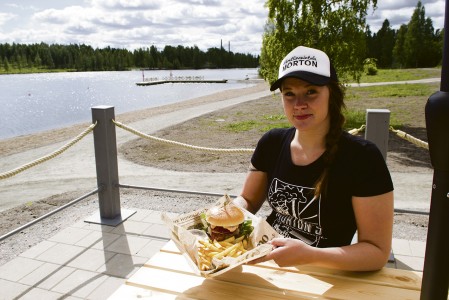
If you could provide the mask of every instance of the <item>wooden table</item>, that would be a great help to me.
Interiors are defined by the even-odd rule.
[[[110,300],[123,299],[264,299],[377,299],[420,299],[422,273],[418,272],[386,268],[376,272],[349,272],[313,267],[296,267],[282,268],[271,262],[255,265],[242,265],[216,277],[207,279],[195,274],[186,260],[173,242],[169,242],[141,268],[133,275],[109,298]]]

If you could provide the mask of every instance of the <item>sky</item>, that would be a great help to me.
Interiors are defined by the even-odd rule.
[[[153,45],[162,50],[165,45],[190,47],[198,46],[203,52],[212,47],[223,47],[237,53],[250,53],[256,55],[260,54],[263,32],[267,17],[267,10],[264,6],[265,0],[246,0],[242,1],[228,0],[38,0],[0,0],[0,43],[20,43],[27,44],[44,42],[48,44],[86,44],[96,48],[111,47],[131,50],[149,47]],[[377,10],[368,12],[367,21],[373,33],[378,31],[385,19],[389,20],[392,28],[397,29],[403,24],[408,23],[419,0],[378,0]],[[445,0],[421,0],[426,12],[426,16],[431,18],[435,29],[444,27],[444,18]]]

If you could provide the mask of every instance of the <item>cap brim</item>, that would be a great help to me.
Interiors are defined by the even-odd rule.
[[[285,75],[277,80],[271,85],[270,90],[270,91],[274,91],[279,88],[280,88],[283,80],[290,77],[297,78],[308,82],[314,85],[323,86],[329,83],[330,79],[330,77],[328,77],[309,72],[302,71],[298,71],[296,72],[292,72]]]

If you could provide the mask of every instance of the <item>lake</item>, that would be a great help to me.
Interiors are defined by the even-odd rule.
[[[149,86],[137,86],[136,82],[142,81],[142,77],[149,78],[164,78],[170,75],[170,70],[147,70],[143,72],[139,70],[119,72],[73,72],[9,75],[0,75],[0,139],[9,138],[67,126],[82,122],[91,121],[91,107],[99,105],[114,105],[116,114],[179,102],[215,93],[224,90],[241,88],[251,85],[240,80],[258,78],[257,69],[206,69],[204,70],[171,70],[172,76],[200,76],[206,79],[227,79],[228,83],[174,83]]]

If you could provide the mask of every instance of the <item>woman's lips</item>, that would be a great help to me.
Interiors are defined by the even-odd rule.
[[[294,115],[294,118],[298,120],[304,120],[310,117],[312,115],[310,114],[307,114],[303,115]]]

